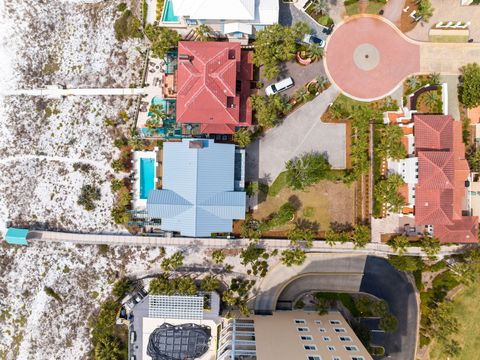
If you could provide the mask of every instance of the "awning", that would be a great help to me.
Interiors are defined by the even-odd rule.
[[[27,237],[29,230],[27,229],[12,228],[8,228],[5,237],[6,242],[10,244],[19,245],[28,245],[27,238]]]
[[[239,32],[250,35],[252,34],[252,24],[234,22],[236,23],[226,23],[224,26],[224,33],[227,34],[238,32]]]

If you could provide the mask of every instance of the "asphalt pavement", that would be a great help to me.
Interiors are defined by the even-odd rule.
[[[416,340],[418,309],[414,286],[404,273],[398,271],[389,264],[387,260],[378,257],[368,256],[365,264],[364,275],[360,288],[360,291],[371,294],[386,301],[389,305],[390,311],[398,320],[398,330],[392,333],[372,332],[372,343],[380,344],[385,347],[389,359],[398,360],[405,360],[414,359]]]

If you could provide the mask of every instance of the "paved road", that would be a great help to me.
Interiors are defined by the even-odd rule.
[[[284,170],[285,162],[304,153],[314,151],[326,154],[333,168],[342,169],[346,167],[346,131],[345,124],[329,124],[321,122],[320,117],[334,100],[338,94],[338,90],[335,86],[331,87],[311,101],[303,105],[284,119],[282,123],[271,129],[261,138],[253,142],[247,149],[246,177],[250,182],[259,180],[266,183],[272,183],[280,172]]]
[[[361,275],[365,266],[366,256],[362,255],[346,254],[335,254],[315,253],[309,255],[302,266],[288,267],[280,263],[271,268],[266,277],[261,280],[258,287],[258,294],[256,298],[254,307],[256,312],[263,313],[267,313],[275,310],[278,298],[285,289],[291,295],[295,291],[299,292],[303,292],[302,287],[298,288],[293,285],[289,286],[295,279],[309,288],[313,285],[308,281],[309,275],[322,273],[324,277],[325,282],[318,285],[317,289],[326,291],[328,290],[354,292],[359,290],[361,283]]]
[[[388,334],[384,333],[373,333],[372,341],[384,344],[387,353],[393,359],[397,360],[414,359],[416,340],[417,319],[418,313],[415,291],[414,287],[405,274],[397,271],[383,258],[368,256],[365,264],[364,275],[360,288],[360,291],[368,293],[385,300],[389,305],[391,311],[397,317],[399,326],[397,332]]]

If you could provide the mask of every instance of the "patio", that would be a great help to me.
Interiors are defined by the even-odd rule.
[[[474,40],[474,42],[480,42],[480,22],[477,20],[480,19],[480,5],[461,6],[460,1],[456,0],[431,0],[432,7],[435,9],[432,16],[427,23],[420,23],[411,31],[405,34],[413,39],[421,41],[429,41],[429,31],[436,23],[448,21],[456,21],[471,22],[470,27],[469,25],[470,34],[469,38]]]

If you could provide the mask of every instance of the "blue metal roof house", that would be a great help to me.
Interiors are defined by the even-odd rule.
[[[244,184],[244,150],[236,149],[234,144],[220,144],[208,139],[183,139],[182,142],[165,142],[163,150],[163,161],[162,190],[154,190],[150,192],[147,201],[147,210],[149,217],[161,219],[161,230],[177,232],[184,236],[199,237],[209,237],[213,233],[232,232],[232,219],[245,219],[246,195],[243,190]]]

